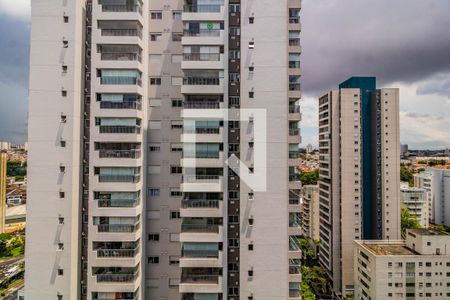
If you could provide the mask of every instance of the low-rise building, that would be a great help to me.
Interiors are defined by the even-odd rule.
[[[407,208],[412,216],[414,216],[419,223],[422,228],[428,228],[429,224],[429,215],[427,199],[427,193],[425,189],[413,187],[409,187],[400,189],[401,201],[401,208]]]
[[[361,300],[372,299],[448,299],[450,295],[450,234],[428,229],[407,229],[406,241],[400,240],[391,241],[387,240],[372,241],[362,240],[355,240],[354,262],[355,274],[355,299]]]
[[[317,185],[305,185],[302,189],[301,222],[302,234],[307,237],[314,241],[319,241],[319,190]]]

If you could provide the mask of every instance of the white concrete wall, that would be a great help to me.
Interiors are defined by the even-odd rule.
[[[79,295],[79,253],[80,233],[79,229],[80,213],[80,138],[83,79],[83,54],[84,44],[83,39],[84,1],[68,1],[56,2],[52,0],[34,0],[31,5],[32,9],[31,45],[30,54],[29,113],[29,125],[28,202],[26,263],[27,267],[25,293],[27,299],[56,299],[58,292],[66,299],[77,299]],[[67,123],[61,124],[61,114],[67,115]],[[63,268],[64,276],[57,276],[57,268]],[[58,225],[58,217],[64,217],[64,225]],[[60,147],[61,138],[67,142],[66,148]],[[67,65],[68,72],[63,74],[61,65]],[[69,16],[69,23],[63,23],[63,15]],[[63,48],[63,38],[69,42],[68,48]],[[65,192],[65,199],[59,199],[59,191]],[[59,242],[64,244],[64,250],[57,250]],[[67,97],[62,97],[61,89],[67,90]],[[65,166],[65,173],[60,172],[61,165]]]

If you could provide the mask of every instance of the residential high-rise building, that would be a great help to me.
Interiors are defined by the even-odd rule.
[[[3,233],[5,229],[6,209],[6,190],[7,184],[6,186],[7,179],[6,181],[7,173],[7,154],[5,153],[0,152],[0,233]]]
[[[331,91],[319,98],[319,146],[320,242],[319,261],[328,272],[333,282],[334,292],[339,296],[353,293],[353,239],[398,239],[400,235],[399,174],[400,158],[399,151],[399,89],[376,89],[376,80],[372,77],[353,77],[339,85],[339,89]]]
[[[406,144],[401,144],[400,147],[400,154],[401,156],[405,155],[406,152],[407,154],[409,147],[408,149],[408,145]]]
[[[439,225],[450,227],[450,170],[434,168],[430,168],[416,175],[414,179],[416,187],[424,188],[427,192],[427,196],[430,212],[430,222]]]
[[[29,130],[29,174],[25,297],[29,299],[237,299],[300,299],[300,228],[288,226],[290,213],[298,213],[301,185],[297,168],[299,164],[300,122],[300,0],[264,1],[231,0],[167,1],[127,0],[92,0],[69,1],[33,0],[32,5]],[[251,178],[262,173],[268,176],[258,181],[264,188],[256,187]],[[241,159],[237,168],[232,162]]]
[[[450,270],[450,235],[445,233],[426,229],[408,229],[406,235],[406,240],[359,240],[355,241],[354,261],[355,265],[355,299],[361,299],[365,300],[372,299],[446,299],[450,297],[450,290],[448,285]]]
[[[411,216],[415,217],[418,222],[422,228],[428,228],[429,224],[429,214],[427,197],[427,193],[425,189],[417,188],[406,188],[400,188],[401,202],[401,208],[407,208]]]
[[[319,221],[320,217],[319,212],[319,189],[317,185],[306,185],[302,187],[302,194],[301,217],[301,226],[303,235],[308,237],[314,241],[319,241],[320,238],[319,233]]]

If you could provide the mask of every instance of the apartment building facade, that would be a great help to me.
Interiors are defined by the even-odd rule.
[[[313,241],[319,241],[320,238],[319,233],[319,221],[320,217],[319,212],[319,189],[317,185],[306,185],[302,187],[302,195],[301,218],[300,217],[302,230],[303,235],[309,237]]]
[[[414,229],[406,231],[406,240],[356,240],[354,257],[355,269],[355,299],[448,299],[450,295],[450,254],[448,250],[450,245],[450,236],[444,233],[425,229]]]
[[[285,0],[274,4],[269,1],[172,1],[109,0],[63,1],[37,0],[32,3],[31,53],[30,64],[29,199],[26,260],[27,266],[25,299],[254,299],[296,299],[300,297],[300,228],[289,224],[290,213],[299,213],[300,183],[297,167],[299,163],[300,122],[300,0]],[[243,176],[260,173],[262,168],[269,170],[265,190],[254,188]],[[230,168],[225,160],[232,156],[241,159],[239,170]],[[261,143],[256,123],[265,123],[265,143]],[[264,166],[257,164],[255,157],[262,149],[267,158]],[[265,111],[264,120],[255,120],[258,110]]]
[[[320,237],[319,262],[328,271],[333,283],[334,291],[338,297],[353,293],[353,240],[380,237],[391,239],[398,239],[400,235],[399,178],[399,104],[398,89],[376,89],[375,77],[353,77],[339,85],[339,90],[333,90],[319,98],[319,169]]]
[[[427,190],[427,196],[430,213],[430,222],[431,222],[437,225],[442,225],[450,227],[450,170],[433,168],[430,168],[425,171],[418,174],[414,177],[415,186]]]
[[[401,202],[401,207],[408,209],[410,215],[414,217],[419,223],[422,228],[428,228],[429,224],[429,217],[428,202],[426,197],[427,193],[425,189],[417,188],[400,188]]]

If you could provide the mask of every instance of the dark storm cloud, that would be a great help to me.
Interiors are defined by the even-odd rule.
[[[394,82],[411,83],[426,79],[434,74],[450,72],[450,19],[447,15],[450,11],[450,0],[434,0],[430,1],[414,0],[304,0],[302,10],[302,25],[303,65],[302,88],[305,94],[316,97],[319,93],[337,87],[338,83],[353,75],[373,75],[378,77],[378,82],[383,85]],[[424,88],[421,93],[432,93],[434,89]]]
[[[29,36],[29,23],[23,20],[15,18],[4,14],[0,14],[0,140],[8,140],[23,143],[26,139],[27,104],[28,100],[28,70]]]

